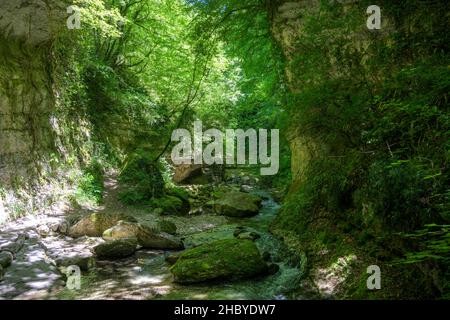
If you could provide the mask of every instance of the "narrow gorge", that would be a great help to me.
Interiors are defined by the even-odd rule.
[[[240,0],[0,0],[0,300],[19,299],[157,299],[293,300],[316,299],[449,299],[450,283],[449,93],[450,85],[449,25],[450,3],[444,0],[422,1]],[[371,269],[382,275],[371,287]],[[371,28],[368,19],[380,19],[378,28]],[[198,123],[203,129],[200,139],[195,136]],[[180,159],[174,159],[180,150],[184,152]]]

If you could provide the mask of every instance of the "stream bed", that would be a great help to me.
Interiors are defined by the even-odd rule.
[[[302,274],[300,270],[300,258],[288,250],[282,242],[269,233],[269,226],[279,209],[279,204],[275,202],[268,191],[250,191],[263,199],[262,206],[258,214],[249,218],[233,218],[212,214],[205,214],[170,218],[177,226],[178,231],[187,249],[215,240],[235,238],[233,234],[237,227],[256,232],[260,237],[254,241],[262,254],[270,255],[270,260],[278,265],[279,269],[276,273],[249,279],[229,281],[213,281],[197,284],[182,285],[174,282],[166,258],[175,251],[141,249],[129,258],[110,261],[96,261],[95,265],[81,272],[81,284],[79,289],[70,289],[66,287],[65,277],[55,265],[55,257],[68,257],[88,253],[92,256],[91,248],[102,239],[85,237],[75,239],[61,235],[41,235],[39,224],[44,225],[56,217],[31,217],[15,222],[0,232],[0,247],[12,242],[20,234],[26,234],[26,239],[11,266],[7,269],[3,279],[0,283],[0,299],[131,299],[135,300],[152,299],[288,299],[297,298],[292,294],[299,286]],[[154,220],[155,216],[142,212],[133,212],[135,216],[140,216],[142,222]],[[135,210],[123,207],[119,210]]]

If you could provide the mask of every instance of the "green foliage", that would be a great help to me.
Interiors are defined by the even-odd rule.
[[[402,233],[401,236],[408,240],[409,243],[415,245],[411,251],[407,251],[404,257],[394,261],[394,264],[402,266],[406,264],[414,264],[433,263],[440,268],[439,276],[442,280],[439,285],[439,289],[443,295],[442,298],[446,299],[450,298],[450,273],[448,267],[450,264],[450,225],[427,224],[423,228],[412,233]]]
[[[300,30],[291,34],[287,67],[290,73],[290,85],[297,91],[290,96],[286,105],[287,119],[291,137],[298,138],[302,143],[293,150],[305,162],[298,173],[274,226],[295,231],[305,244],[324,243],[336,242],[331,235],[357,237],[359,245],[368,249],[375,247],[378,255],[385,244],[381,239],[391,239],[395,232],[411,233],[429,224],[445,225],[449,220],[449,164],[450,136],[449,127],[450,57],[448,53],[449,34],[443,26],[448,22],[443,12],[448,12],[449,4],[445,1],[435,1],[430,6],[421,1],[383,1],[377,4],[381,7],[388,32],[369,32],[365,27],[365,16],[361,15],[371,2],[363,1],[346,6],[321,0],[319,11],[303,9]],[[383,254],[386,259],[394,259],[406,254],[411,263],[426,263],[426,268],[437,268],[427,259],[438,250],[446,249],[446,236],[443,234],[430,242],[424,237],[412,237],[403,242],[390,243]],[[448,269],[448,261],[441,259],[440,269]],[[434,282],[444,281],[442,277]]]
[[[450,263],[450,225],[426,224],[424,228],[411,233],[402,234],[402,236],[408,239],[420,239],[420,248],[414,252],[407,252],[405,258],[398,261],[400,263],[407,263],[407,264],[420,262],[428,260],[437,260],[446,264]]]
[[[95,159],[92,163],[82,170],[82,175],[78,184],[78,188],[75,195],[77,201],[84,202],[88,201],[96,204],[100,204],[103,200],[104,182],[104,176],[103,165]]]
[[[181,199],[175,196],[169,195],[161,197],[157,198],[156,198],[151,201],[151,204],[153,207],[162,209],[162,214],[173,214],[182,213],[182,211],[183,203]]]
[[[164,181],[159,169],[153,161],[152,154],[143,150],[139,150],[130,155],[126,161],[123,168],[120,173],[119,180],[122,185],[125,186],[124,190],[121,192],[120,197],[123,202],[129,204],[149,204],[152,198],[161,196],[164,191]]]
[[[119,37],[121,33],[118,27],[120,23],[125,23],[125,19],[121,15],[117,8],[108,8],[103,0],[73,0],[72,5],[80,15],[80,21],[83,25],[83,27],[88,26],[87,30],[92,29],[98,34],[103,37]]]

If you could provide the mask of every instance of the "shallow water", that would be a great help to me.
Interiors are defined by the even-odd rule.
[[[59,291],[55,298],[76,299],[286,299],[291,297],[291,292],[297,288],[301,277],[301,273],[298,267],[300,259],[288,251],[281,241],[273,237],[267,230],[280,206],[272,199],[269,193],[262,191],[253,192],[264,198],[263,205],[258,215],[248,218],[238,218],[228,219],[227,223],[212,228],[206,231],[192,233],[185,235],[185,243],[187,247],[218,239],[233,238],[233,232],[236,226],[245,226],[248,230],[258,232],[261,236],[256,243],[261,252],[269,252],[273,261],[279,265],[280,269],[276,274],[251,279],[230,281],[208,282],[203,284],[183,285],[174,283],[168,265],[165,261],[165,256],[172,252],[157,250],[140,250],[134,256],[124,260],[109,262],[98,262],[96,268],[87,273],[82,275],[82,281],[81,290],[73,291],[66,289]]]

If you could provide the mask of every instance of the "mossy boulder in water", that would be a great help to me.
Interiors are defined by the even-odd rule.
[[[237,191],[231,191],[221,194],[219,198],[213,203],[214,209],[217,213],[232,217],[247,217],[252,216],[258,214],[259,210],[261,206],[262,200],[259,196],[254,195]]]
[[[75,238],[83,236],[97,237],[101,237],[104,231],[114,226],[121,220],[133,222],[137,221],[133,217],[122,214],[93,213],[84,217],[69,229],[68,236]]]
[[[267,272],[267,265],[262,258],[260,253],[255,244],[251,241],[247,240],[227,239],[212,242],[187,250],[180,255],[176,262],[170,269],[175,278],[175,281],[181,283],[193,283],[219,279],[235,279],[252,277],[263,274]]]
[[[96,255],[99,259],[118,259],[127,257],[133,255],[136,250],[137,245],[137,241],[134,239],[117,239],[119,240],[108,241],[104,243],[98,245],[94,247],[94,251]]]

